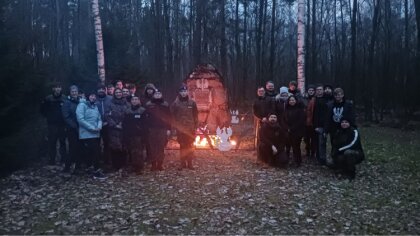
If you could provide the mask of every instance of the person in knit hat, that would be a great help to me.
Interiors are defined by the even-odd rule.
[[[283,167],[287,166],[288,160],[288,156],[284,153],[287,132],[283,123],[282,119],[278,119],[276,113],[270,113],[267,117],[267,122],[263,123],[261,127],[260,136],[260,141],[258,145],[258,155],[261,157],[261,161],[272,166]]]
[[[360,135],[359,131],[354,127],[352,125],[350,120],[353,118],[348,118],[343,116],[340,120],[340,127],[334,135],[332,146],[332,151],[333,167],[342,170],[345,175],[351,180],[355,178],[356,174],[356,165],[365,159],[365,157],[361,142]]]
[[[196,102],[189,98],[188,93],[188,87],[184,84],[178,89],[178,95],[174,102],[172,103],[170,108],[173,120],[173,126],[176,131],[177,140],[180,145],[180,156],[181,164],[180,169],[187,168],[194,169],[192,161],[194,157],[193,146],[195,138],[195,132],[198,126],[198,111]]]

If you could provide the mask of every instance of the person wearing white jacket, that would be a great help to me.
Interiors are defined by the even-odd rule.
[[[99,167],[100,143],[100,132],[102,128],[102,124],[101,115],[96,104],[95,105],[96,99],[96,91],[92,91],[87,94],[87,102],[80,102],[77,107],[76,112],[77,119],[79,126],[79,138],[82,142],[84,158],[89,167],[93,166],[94,169],[93,176],[96,179],[104,179],[106,178]]]

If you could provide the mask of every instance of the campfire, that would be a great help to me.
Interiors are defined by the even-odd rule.
[[[224,128],[220,129],[218,126],[217,130],[217,134],[215,135],[209,134],[209,130],[207,129],[207,125],[202,128],[197,128],[196,133],[196,135],[194,145],[197,148],[207,149],[208,148],[217,148],[221,151],[227,151],[229,150],[237,144],[235,140],[229,138],[232,134],[232,130],[229,126],[229,128]]]

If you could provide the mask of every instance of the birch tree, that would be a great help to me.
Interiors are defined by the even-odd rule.
[[[99,4],[98,0],[92,0],[92,9],[94,20],[95,36],[96,40],[97,60],[98,71],[99,79],[101,84],[105,84],[105,65],[104,50],[103,46],[102,27],[101,20],[99,12]]]
[[[305,1],[303,0],[299,0],[298,3],[298,20],[297,41],[297,75],[298,87],[302,92],[302,94],[305,90]]]

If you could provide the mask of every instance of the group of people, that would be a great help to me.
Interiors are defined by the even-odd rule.
[[[125,175],[128,168],[138,174],[142,174],[146,163],[150,163],[152,172],[163,170],[164,150],[169,136],[175,132],[180,146],[180,168],[193,169],[193,147],[195,132],[198,122],[198,113],[196,103],[188,97],[188,91],[185,85],[180,86],[178,96],[171,105],[165,101],[161,90],[157,89],[153,84],[146,84],[143,94],[139,94],[134,85],[130,84],[124,85],[121,80],[107,86],[100,85],[96,88],[82,92],[75,84],[70,87],[68,96],[62,95],[62,88],[60,84],[53,85],[52,93],[45,98],[40,106],[41,114],[46,117],[48,128],[49,164],[56,164],[57,141],[60,145],[59,151],[65,172],[80,173],[86,171],[96,179],[104,179],[103,165],[110,164],[113,170]]]
[[[294,165],[298,167],[302,164],[301,143],[304,139],[306,155],[311,160],[317,160],[319,164],[328,166],[332,168],[341,170],[343,174],[351,179],[355,178],[356,171],[355,166],[365,158],[355,120],[355,113],[352,101],[345,98],[343,88],[334,88],[330,85],[326,84],[309,85],[304,94],[299,91],[296,81],[291,81],[288,87],[280,87],[278,94],[273,82],[269,80],[264,87],[257,87],[257,97],[253,104],[257,141],[257,158],[262,162],[275,166],[283,167],[289,164],[290,151],[293,152]],[[327,140],[328,134],[330,138],[332,163],[327,161]]]

